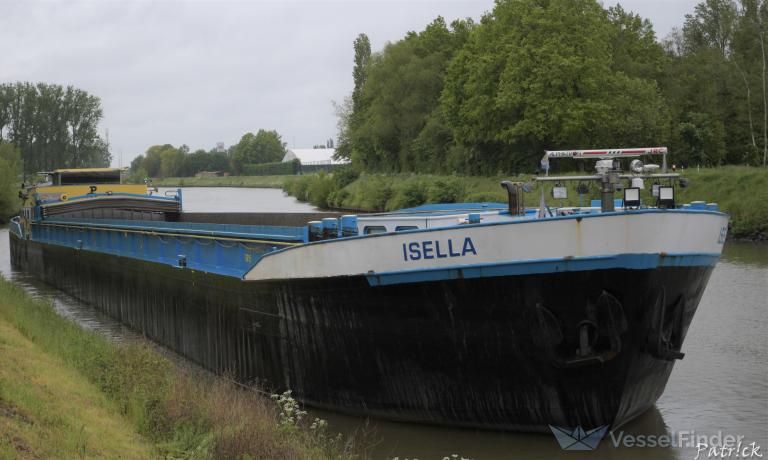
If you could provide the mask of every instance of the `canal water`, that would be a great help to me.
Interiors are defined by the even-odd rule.
[[[665,391],[655,407],[628,425],[606,435],[596,451],[584,452],[563,452],[553,436],[467,430],[370,420],[322,411],[311,411],[311,415],[328,419],[331,432],[364,434],[370,458],[412,460],[472,459],[476,460],[517,458],[532,459],[566,458],[571,459],[655,459],[768,458],[768,244],[729,243],[713,274],[684,344],[685,359],[677,362]],[[306,212],[316,210],[274,189],[186,188],[183,192],[185,210],[192,212]],[[22,284],[34,295],[51,299],[57,311],[87,328],[119,341],[138,340],[141,336],[65,293],[39,282],[30,275],[10,269],[7,228],[0,231],[0,273]],[[729,436],[742,436],[740,454],[698,449],[695,444],[718,445],[718,436],[727,442]],[[663,441],[665,436],[683,441],[683,447],[639,447],[655,440]]]

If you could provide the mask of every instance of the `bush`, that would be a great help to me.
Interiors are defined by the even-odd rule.
[[[359,173],[350,166],[348,165],[336,168],[333,172],[333,178],[336,185],[339,189],[343,188],[355,181],[359,177]]]
[[[453,203],[460,202],[463,200],[465,193],[465,187],[458,178],[448,178],[446,179],[439,179],[435,181],[429,189],[429,201],[433,203]]]
[[[394,195],[387,205],[387,209],[397,209],[413,207],[421,205],[427,202],[430,186],[427,180],[418,177],[407,181],[394,188]]]
[[[323,173],[315,176],[307,176],[313,178],[309,183],[306,193],[308,201],[317,207],[326,209],[330,207],[329,200],[331,194],[337,190],[336,185],[333,178]]]
[[[302,201],[309,201],[308,194],[309,185],[315,180],[315,175],[303,175],[289,178],[283,183],[283,189],[289,194]]]
[[[375,211],[383,211],[387,210],[387,203],[392,197],[394,192],[391,183],[382,177],[377,175],[372,175],[368,176],[362,176],[355,184],[357,186],[357,193],[353,194],[353,208]]]

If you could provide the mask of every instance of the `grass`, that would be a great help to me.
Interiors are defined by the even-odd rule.
[[[502,180],[521,181],[530,181],[532,175],[519,176],[475,177],[403,174],[394,175],[372,174],[356,175],[344,170],[331,174],[316,174],[291,177],[284,181],[283,188],[291,195],[320,207],[357,211],[386,211],[428,203],[473,202],[507,202],[506,192],[499,185]],[[720,208],[731,215],[731,235],[737,238],[761,240],[768,238],[768,168],[728,166],[684,171],[690,185],[686,188],[677,187],[677,203],[684,203],[697,200],[719,203]],[[567,200],[553,200],[550,194],[553,183],[544,184],[548,205],[571,206],[579,205],[579,198],[574,183],[565,183],[569,188],[569,195]],[[598,187],[593,182],[583,200],[583,204],[588,205],[590,199],[599,199]],[[538,206],[540,188],[524,197],[527,206]],[[650,189],[650,181],[646,181],[646,188]]]
[[[355,458],[353,441],[327,435],[324,421],[311,421],[295,416],[296,409],[287,417],[284,406],[250,389],[244,389],[224,379],[190,375],[160,355],[147,344],[118,345],[93,332],[83,330],[74,323],[58,315],[48,301],[31,298],[23,289],[0,277],[0,458],[49,458],[145,458],[154,457],[181,458],[318,459]]]
[[[163,187],[240,187],[263,188],[281,188],[286,178],[293,176],[279,175],[271,176],[238,176],[216,177],[183,177],[161,178],[153,179],[153,185]]]
[[[154,450],[152,445],[137,434],[130,424],[95,386],[60,358],[47,353],[4,320],[0,319],[0,458],[117,458],[136,459],[152,457]]]
[[[703,168],[699,171],[693,169],[685,171],[685,175],[690,181],[689,187],[684,189],[678,189],[678,202],[689,202],[695,200],[718,203],[720,208],[731,215],[731,234],[738,238],[761,240],[768,240],[768,169],[758,167],[728,166],[720,168]]]

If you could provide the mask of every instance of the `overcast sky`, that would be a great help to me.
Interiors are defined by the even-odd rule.
[[[37,81],[77,86],[101,98],[104,115],[100,130],[108,129],[115,165],[126,164],[152,144],[187,144],[192,149],[211,149],[219,140],[227,145],[235,144],[244,133],[262,128],[277,130],[290,147],[310,147],[336,135],[337,130],[332,101],[342,101],[352,89],[353,40],[361,31],[369,35],[374,52],[387,42],[400,40],[408,30],[421,30],[439,14],[449,21],[458,18],[478,18],[493,7],[493,0],[457,1],[164,1],[160,2],[134,1],[41,2],[0,0],[0,82]],[[675,26],[681,26],[685,14],[691,12],[697,0],[625,0],[622,6],[652,20],[658,36],[663,37]],[[618,2],[604,0],[606,7]]]

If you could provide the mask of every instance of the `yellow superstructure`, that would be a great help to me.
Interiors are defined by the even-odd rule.
[[[40,184],[28,187],[26,191],[26,198],[23,206],[32,206],[36,204],[35,200],[55,200],[66,201],[71,198],[96,193],[105,193],[109,194],[122,193],[137,194],[142,195],[147,193],[147,187],[143,184],[121,184],[121,170],[116,168],[82,168],[78,169],[59,169],[43,173],[51,178],[51,184]]]

